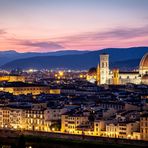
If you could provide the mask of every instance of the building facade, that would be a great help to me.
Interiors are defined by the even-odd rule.
[[[101,54],[100,57],[100,65],[99,63],[100,71],[100,75],[99,76],[101,77],[96,79],[100,79],[100,84],[104,84],[108,83],[109,75],[109,55],[107,54]]]
[[[145,114],[141,116],[140,121],[140,129],[141,139],[144,140],[148,141],[148,114]]]
[[[139,65],[139,69],[136,71],[131,71],[123,72],[118,69],[109,70],[109,55],[107,54],[101,54],[100,57],[100,61],[97,67],[96,73],[92,74],[90,77],[88,73],[87,80],[91,82],[92,82],[92,79],[95,79],[98,85],[103,84],[109,84],[120,85],[129,83],[140,84],[148,84],[148,53],[146,53],[141,60]]]
[[[10,75],[6,76],[0,76],[0,82],[4,82],[2,81],[9,82],[25,82],[25,77],[24,76],[14,75]]]
[[[79,127],[82,126],[87,126],[89,121],[88,116],[80,115],[62,115],[61,124],[61,132],[64,132],[74,134],[81,134],[83,133],[83,129],[79,130]]]

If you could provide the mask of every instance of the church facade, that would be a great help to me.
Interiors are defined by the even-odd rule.
[[[98,85],[106,84],[123,85],[128,83],[141,84],[148,84],[148,53],[146,53],[141,60],[139,65],[139,69],[137,71],[133,71],[123,72],[118,69],[109,70],[109,55],[107,54],[101,54],[100,57],[100,61],[97,67],[96,73],[94,74],[96,79],[95,81],[96,81]],[[91,81],[91,77],[89,77],[90,79]]]

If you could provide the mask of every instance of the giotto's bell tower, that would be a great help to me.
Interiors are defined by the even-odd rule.
[[[109,55],[107,54],[101,54],[100,57],[100,84],[108,84],[109,74]]]

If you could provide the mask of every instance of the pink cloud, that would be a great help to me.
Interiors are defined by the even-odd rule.
[[[4,29],[0,29],[0,35],[2,35],[7,33]]]
[[[47,41],[48,42],[44,41],[34,41],[36,42],[27,40],[23,40],[21,41],[17,44],[28,47],[32,47],[39,48],[47,50],[51,50],[64,49],[64,47],[59,44],[55,42]]]
[[[53,38],[43,39],[17,39],[17,37],[13,38],[9,38],[1,40],[0,41],[1,42],[0,47],[1,50],[10,49],[14,49],[21,52],[30,51],[38,51],[40,52],[58,50],[62,49],[67,49],[88,50],[93,50],[105,48],[116,47],[121,47],[142,46],[148,46],[148,25],[144,26],[132,28],[126,27],[121,28],[121,27],[114,28],[106,31],[99,31],[82,33],[77,35],[66,36]],[[4,34],[7,33],[3,30],[0,30],[0,34]]]
[[[108,31],[102,32],[90,32],[73,36],[62,38],[58,40],[59,43],[63,45],[67,48],[88,49],[96,49],[112,47],[117,47],[136,46],[141,46],[148,45],[148,25],[144,26],[135,28],[118,28],[112,29]]]

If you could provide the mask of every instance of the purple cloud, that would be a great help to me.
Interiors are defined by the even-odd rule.
[[[64,49],[64,47],[59,44],[58,43],[49,41],[50,42],[35,42],[29,41],[25,40],[27,41],[21,41],[20,40],[19,45],[28,46],[41,48],[50,49],[54,49],[52,50],[57,49]]]
[[[110,31],[99,33],[93,34],[94,38],[118,38],[122,39],[133,38],[137,37],[148,36],[148,26],[143,26],[145,27],[130,28],[116,28]]]
[[[100,32],[95,31],[97,32],[90,32],[77,35],[63,38],[61,38],[61,42],[60,43],[66,42],[66,40],[68,41],[72,40],[70,41],[76,41],[87,40],[91,41],[92,40],[100,40],[117,39],[124,39],[122,40],[137,38],[137,37],[141,37],[148,36],[148,25],[146,26],[134,28],[116,28],[103,32],[98,31]]]

